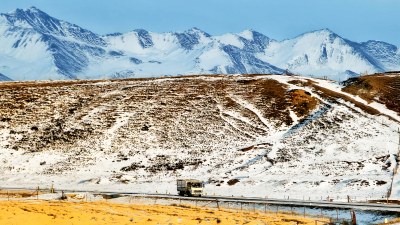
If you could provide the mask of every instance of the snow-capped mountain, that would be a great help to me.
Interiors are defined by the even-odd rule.
[[[8,74],[15,80],[38,79],[55,79],[76,78],[88,66],[88,62],[93,58],[100,57],[105,54],[103,47],[107,44],[102,38],[95,34],[70,23],[53,18],[36,8],[33,7],[26,10],[18,9],[8,14],[0,14],[0,42],[2,43],[0,47],[0,59],[2,59],[1,72]]]
[[[54,18],[34,7],[25,10],[19,9],[6,14],[0,14],[0,73],[7,74],[12,80],[75,79],[121,77],[140,77],[187,74],[202,74],[269,73],[280,74],[286,70],[304,75],[325,76],[337,79],[342,79],[360,74],[400,69],[400,53],[396,46],[384,42],[374,41],[358,43],[347,40],[327,29],[306,33],[295,38],[282,41],[276,41],[254,30],[248,30],[235,34],[231,33],[218,36],[213,36],[197,28],[181,32],[153,33],[140,28],[124,34],[118,33],[106,35],[99,35],[73,24]]]
[[[379,41],[370,41],[361,43],[357,43],[343,38],[328,29],[324,29],[301,35],[293,39],[280,42],[275,42],[269,46],[262,58],[280,67],[287,68],[292,71],[300,74],[307,75],[326,76],[331,77],[336,75],[336,78],[345,78],[353,76],[363,73],[373,73],[377,72],[399,70],[400,66],[400,55],[397,47],[391,44]]]
[[[360,44],[360,48],[365,52],[377,60],[376,64],[384,70],[391,70],[389,71],[397,70],[399,69],[400,61],[400,52],[398,48],[394,45],[379,41],[368,41]]]

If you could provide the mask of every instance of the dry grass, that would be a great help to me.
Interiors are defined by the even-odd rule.
[[[346,87],[342,90],[352,94],[357,95],[369,102],[374,100],[386,105],[390,109],[399,113],[400,113],[400,74],[399,73],[395,74],[381,74],[365,76],[350,79],[345,83]]]
[[[265,79],[244,79],[235,81],[242,87],[247,89],[247,93],[245,93],[244,98],[250,102],[252,102],[257,108],[261,109],[264,117],[269,119],[273,119],[282,122],[283,124],[290,125],[292,122],[291,118],[289,115],[288,108],[290,108],[292,103],[286,94],[287,92],[287,86],[275,80]]]
[[[264,79],[252,79],[253,75],[231,77],[220,75],[214,75],[215,80],[195,75],[190,76],[168,79],[161,78],[112,80],[36,82],[13,82],[0,84],[0,121],[14,128],[10,133],[13,136],[22,136],[22,138],[11,142],[11,148],[18,149],[24,149],[28,148],[32,151],[43,150],[60,145],[71,146],[83,139],[95,139],[114,124],[119,115],[125,112],[143,115],[143,120],[129,123],[131,130],[141,130],[150,120],[155,124],[164,124],[157,135],[161,143],[176,139],[172,132],[177,129],[174,121],[167,118],[184,117],[186,127],[193,127],[193,131],[187,132],[188,138],[199,137],[198,133],[210,125],[220,128],[224,126],[225,121],[220,117],[217,105],[221,104],[224,110],[236,111],[254,122],[254,127],[249,127],[239,121],[237,126],[246,131],[258,133],[262,132],[263,125],[257,115],[238,103],[237,99],[244,100],[258,109],[263,117],[276,123],[276,126],[292,123],[288,110],[292,105],[292,101],[286,94],[287,86],[274,80]],[[103,108],[93,119],[96,123],[88,123],[81,120],[93,110]],[[149,111],[143,113],[144,107],[149,107]],[[65,129],[72,124],[76,125],[69,129]]]
[[[180,77],[132,79],[118,80],[62,81],[48,82],[12,82],[0,83],[0,120],[2,128],[11,127],[10,134],[10,148],[33,151],[42,151],[60,146],[73,147],[82,140],[97,139],[103,136],[105,131],[109,129],[123,113],[134,113],[137,118],[129,123],[125,129],[130,132],[118,134],[121,143],[138,144],[139,140],[133,131],[151,131],[163,148],[169,148],[168,142],[181,143],[183,148],[188,148],[184,141],[194,139],[200,144],[210,139],[204,135],[212,130],[216,133],[225,128],[231,134],[231,127],[227,126],[226,120],[234,121],[235,128],[243,132],[243,136],[231,137],[238,140],[245,140],[252,137],[246,134],[259,135],[266,135],[265,126],[257,115],[240,102],[254,106],[266,120],[270,121],[273,126],[291,125],[293,121],[288,110],[291,109],[301,118],[308,116],[319,104],[318,100],[303,90],[297,90],[287,91],[288,86],[275,80],[261,78],[256,74],[240,76],[228,76],[222,75],[206,76],[195,75]],[[310,86],[317,90],[322,97],[335,101],[343,99],[352,103],[369,113],[375,115],[380,113],[369,106],[362,104],[347,96],[318,86],[312,81],[291,80],[291,83],[301,86]],[[252,122],[251,126],[223,113],[227,111],[234,112]],[[178,128],[172,118],[180,118],[186,126]],[[95,109],[101,110],[90,118],[91,122],[83,121]],[[187,130],[182,133],[181,129]]]
[[[331,101],[337,101],[338,99],[342,99],[353,104],[357,107],[368,113],[372,115],[377,115],[381,113],[377,110],[360,102],[359,102],[348,96],[331,90],[321,87],[315,84],[313,84],[312,87],[317,90],[319,95]]]
[[[288,83],[303,87],[309,86],[313,86],[312,85],[317,83],[309,79],[305,79],[307,80],[292,80],[288,81]]]
[[[310,93],[306,92],[307,91],[296,89],[298,90],[291,90],[288,94],[291,101],[293,107],[292,107],[294,111],[298,117],[303,117],[309,115],[310,112],[315,109],[318,104],[319,104],[319,100],[314,97],[312,97]]]
[[[37,191],[33,191],[17,190],[0,190],[0,198],[23,198],[37,196]],[[39,194],[43,194],[42,190],[41,192],[40,190]]]
[[[79,202],[45,201],[0,201],[0,224],[31,225],[53,224],[62,225],[80,224],[81,225],[138,224],[220,224],[224,225],[233,224],[269,224],[273,225],[290,224],[296,223],[301,224],[315,224],[315,219],[305,218],[299,216],[273,213],[269,214],[245,211],[241,212],[209,209],[190,206],[184,206],[138,205],[116,204],[104,202]],[[328,222],[325,218],[323,221]]]

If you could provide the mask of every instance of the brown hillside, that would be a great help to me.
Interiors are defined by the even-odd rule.
[[[46,82],[20,82],[4,83],[0,85],[0,119],[3,123],[2,128],[6,125],[12,127],[10,135],[13,140],[8,147],[33,151],[41,151],[61,145],[73,146],[81,140],[94,139],[103,135],[104,131],[111,128],[124,114],[134,113],[136,119],[131,121],[122,128],[127,131],[124,135],[117,135],[121,142],[128,139],[130,143],[141,140],[130,134],[149,131],[155,136],[159,143],[165,143],[174,140],[178,143],[185,144],[182,140],[195,139],[201,143],[207,140],[204,134],[205,126],[209,133],[216,133],[226,129],[228,133],[233,130],[220,118],[230,117],[219,110],[235,111],[254,121],[254,126],[248,126],[242,121],[236,119],[234,129],[241,129],[244,133],[266,134],[265,126],[258,116],[247,108],[246,104],[250,104],[259,109],[260,113],[278,128],[282,125],[290,125],[292,121],[289,115],[289,108],[295,108],[300,117],[305,115],[316,106],[315,100],[304,94],[299,94],[312,101],[310,106],[304,104],[304,100],[296,100],[293,105],[293,94],[288,96],[285,85],[275,80],[240,77],[234,79],[222,76],[217,76],[206,78],[194,77],[155,79],[137,79],[106,81],[68,81]],[[182,133],[183,126],[177,126],[177,120],[185,125],[186,131]]]
[[[378,74],[366,76],[356,77],[358,78],[352,78],[345,82],[345,88],[342,90],[358,96],[368,101],[376,101],[386,105],[390,109],[399,113],[400,113],[400,73],[394,74]]]
[[[325,81],[291,76],[265,75],[261,76],[197,76],[95,81],[21,82],[0,83],[0,90],[0,182],[15,187],[26,187],[49,186],[52,181],[59,188],[82,190],[110,190],[114,189],[141,192],[175,193],[176,178],[194,178],[207,181],[207,192],[227,195],[268,196],[282,197],[282,190],[301,199],[306,195],[320,198],[330,187],[346,194],[360,189],[357,195],[361,197],[386,195],[391,179],[392,169],[386,159],[397,149],[388,148],[398,141],[397,133],[388,125],[396,123],[382,116],[376,117],[380,113],[350,97],[324,86]],[[238,179],[236,185],[229,185],[228,181]],[[307,195],[297,190],[308,190]],[[363,177],[363,179],[353,179],[348,177]],[[389,144],[382,145],[382,140]]]

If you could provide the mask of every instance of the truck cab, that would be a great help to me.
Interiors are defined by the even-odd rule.
[[[179,195],[182,196],[196,196],[200,197],[203,194],[204,184],[202,181],[193,179],[178,179],[177,182],[177,190]]]

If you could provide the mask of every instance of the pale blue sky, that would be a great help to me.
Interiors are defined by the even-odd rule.
[[[157,32],[178,31],[183,31],[193,27],[197,27],[213,35],[231,32],[239,32],[245,29],[251,28],[277,40],[294,37],[302,33],[323,28],[329,28],[343,37],[354,41],[381,40],[400,46],[400,0],[107,0],[0,0],[0,12],[8,12],[17,8],[26,8],[34,6],[57,18],[71,22],[100,34],[119,32],[125,32],[139,28]]]

